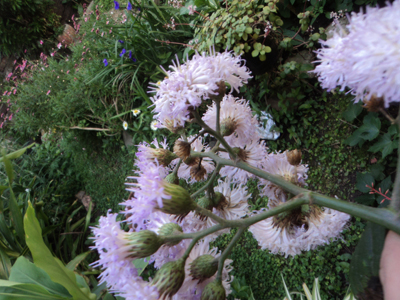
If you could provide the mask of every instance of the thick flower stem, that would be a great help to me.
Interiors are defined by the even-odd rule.
[[[397,170],[392,197],[391,208],[396,212],[399,217],[400,213],[400,138],[399,140],[398,154],[397,163]],[[398,127],[400,133],[400,106],[399,109],[398,115],[395,121]]]
[[[212,186],[213,183],[220,170],[222,166],[219,164],[218,163],[216,167],[213,172],[213,173],[207,183],[201,188],[191,195],[192,198],[196,197],[198,195],[205,190],[210,186]]]
[[[245,231],[246,227],[240,227],[233,238],[230,242],[226,249],[224,250],[219,259],[218,265],[218,269],[217,273],[216,280],[222,280],[222,273],[224,265],[225,260],[226,260],[233,248],[235,246],[243,232]]]
[[[236,162],[222,158],[211,152],[203,153],[196,152],[191,154],[196,157],[210,157],[216,162],[223,166],[234,166],[249,172],[261,178],[268,180],[294,195],[304,194],[308,194],[312,202],[312,203],[330,208],[353,215],[383,226],[400,234],[400,220],[397,213],[391,209],[381,208],[373,208],[359,204],[353,203],[330,197],[305,189],[285,180],[281,177],[274,175],[254,167],[242,161]],[[399,188],[395,186],[395,191],[397,193]],[[397,177],[396,180],[400,180]]]
[[[197,123],[208,133],[215,137],[224,147],[228,152],[232,158],[236,158],[236,155],[233,150],[226,141],[220,133],[216,131],[211,128],[202,120],[197,111],[194,111],[193,113],[195,117]]]
[[[195,210],[198,213],[202,215],[204,215],[212,219],[222,225],[225,225],[227,221],[227,220],[224,219],[219,217],[210,211],[206,209],[199,206],[197,206]]]

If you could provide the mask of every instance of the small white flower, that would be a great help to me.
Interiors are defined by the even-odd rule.
[[[125,120],[123,123],[123,127],[125,131],[126,130],[128,129],[128,124]]]
[[[155,131],[158,130],[159,122],[157,120],[153,120],[150,125],[150,128]]]
[[[142,112],[138,109],[133,109],[132,112],[133,116],[136,117]]]
[[[30,192],[30,189],[28,188],[24,190],[28,193]]]

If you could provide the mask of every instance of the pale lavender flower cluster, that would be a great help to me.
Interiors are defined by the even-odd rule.
[[[182,65],[175,63],[163,81],[153,85],[153,91],[157,93],[152,99],[158,120],[172,131],[171,126],[183,126],[190,117],[190,110],[199,107],[203,100],[211,98],[220,100],[220,135],[226,139],[212,148],[205,142],[207,136],[202,134],[189,136],[183,134],[175,144],[173,154],[166,141],[139,144],[135,163],[136,175],[128,177],[127,190],[131,192],[129,199],[121,203],[128,233],[121,229],[121,222],[116,220],[117,215],[109,213],[100,219],[98,227],[93,228],[95,247],[99,254],[99,260],[93,265],[102,268],[101,282],[106,282],[111,291],[128,299],[157,299],[161,296],[176,300],[199,299],[205,286],[216,278],[216,274],[203,278],[190,275],[192,263],[201,255],[211,255],[211,262],[219,255],[216,249],[210,249],[209,243],[228,228],[201,238],[190,253],[185,253],[191,241],[185,240],[175,243],[165,237],[178,232],[196,233],[215,225],[215,221],[207,217],[199,207],[211,210],[215,215],[228,220],[236,220],[251,215],[248,202],[251,196],[246,187],[249,178],[255,178],[254,174],[232,166],[223,166],[220,171],[211,157],[200,157],[192,153],[212,152],[222,158],[230,159],[228,152],[234,153],[236,161],[242,161],[301,186],[305,185],[307,167],[300,164],[301,157],[296,166],[289,163],[286,153],[269,154],[265,142],[260,140],[259,123],[250,108],[248,101],[233,97],[230,93],[224,97],[218,93],[224,92],[224,84],[229,84],[232,91],[248,81],[250,76],[240,59],[227,52],[209,55],[195,53],[193,58]],[[308,215],[308,225],[287,228],[277,225],[273,217],[251,226],[250,230],[263,249],[286,255],[294,255],[326,242],[339,234],[348,219],[348,215],[331,210],[322,210],[313,207],[315,213]],[[180,268],[185,268],[185,275],[175,277],[182,283],[181,288],[172,292],[158,289],[138,276],[131,257],[146,257],[150,256],[155,267],[172,266],[179,260]],[[205,195],[191,195],[176,183],[177,179],[183,179],[190,183],[210,178],[210,174],[219,170],[219,178],[213,190],[208,189]],[[287,200],[287,192],[265,180],[259,180],[261,195],[269,197],[269,209]],[[213,103],[199,122],[217,130],[217,106]],[[224,260],[222,276],[222,284],[227,296],[230,292],[229,285],[233,278],[229,273],[231,260]],[[156,275],[153,283],[167,282],[170,278],[159,280]],[[133,250],[133,243],[141,244]],[[217,93],[219,98],[213,98]],[[176,131],[183,133],[184,129]]]
[[[150,286],[139,276],[130,256],[130,246],[127,240],[127,233],[121,229],[121,222],[116,221],[117,214],[106,213],[107,215],[100,218],[98,227],[92,228],[95,244],[92,248],[96,250],[99,254],[99,260],[92,265],[95,267],[99,266],[104,269],[100,276],[100,283],[106,282],[110,290],[128,299],[132,300],[141,298],[151,300],[159,299],[158,292],[154,286]]]
[[[215,95],[218,88],[218,83],[223,82],[227,83],[234,89],[238,91],[238,88],[247,82],[251,77],[248,70],[244,65],[240,57],[234,56],[229,52],[219,53],[212,52],[209,56],[204,53],[200,54],[196,52],[192,59],[181,65],[178,60],[170,67],[173,71],[168,71],[164,70],[166,77],[163,81],[153,83],[150,92],[156,92],[155,96],[151,98],[154,104],[154,111],[159,122],[163,124],[172,120],[175,126],[183,126],[185,122],[189,119],[190,109],[198,108],[203,100],[209,99],[210,95]]]
[[[331,90],[339,86],[342,92],[347,86],[355,96],[355,101],[363,100],[365,96],[367,101],[373,96],[384,98],[385,106],[388,107],[390,102],[400,102],[400,96],[400,55],[400,1],[396,0],[392,4],[388,3],[386,7],[380,8],[367,8],[365,13],[352,13],[347,26],[348,34],[342,29],[334,34],[332,38],[326,41],[321,41],[323,48],[317,51],[318,65],[313,72],[318,74],[322,87]]]

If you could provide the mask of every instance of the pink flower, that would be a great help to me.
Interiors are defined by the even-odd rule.
[[[84,21],[87,22],[88,18],[86,17],[85,16]]]
[[[52,90],[47,90],[49,91],[45,94],[48,95],[49,95],[51,91]]]
[[[13,114],[11,114],[8,119],[10,120],[8,121],[11,121],[13,116]]]
[[[57,49],[61,49],[62,45],[61,43],[58,43],[57,47],[59,48]]]
[[[15,95],[17,91],[17,89],[14,89],[13,94]]]
[[[41,40],[40,39],[40,44],[43,45],[43,41]]]
[[[3,94],[3,96],[7,94],[8,91],[6,90]]]
[[[69,70],[65,73],[69,74],[70,70]]]
[[[9,91],[7,95],[10,96],[11,94],[11,90],[10,93]]]

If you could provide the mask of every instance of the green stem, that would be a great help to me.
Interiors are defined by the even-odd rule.
[[[368,207],[364,205],[353,203],[330,197],[305,189],[283,179],[282,177],[274,175],[254,167],[242,161],[235,162],[231,160],[225,159],[220,157],[214,153],[206,152],[190,154],[194,157],[209,157],[222,166],[234,166],[249,172],[259,177],[267,180],[281,187],[288,192],[294,195],[304,194],[308,194],[313,203],[347,213],[364,219],[383,226],[400,234],[400,220],[397,216],[397,213],[391,209],[383,208],[378,208]],[[395,193],[399,189],[397,184],[397,189],[395,186]],[[400,180],[397,177],[396,180]]]
[[[193,113],[195,117],[197,123],[208,133],[215,137],[224,147],[228,152],[229,153],[231,158],[233,159],[236,158],[236,155],[233,150],[220,133],[212,129],[202,120],[197,111],[194,111]]]
[[[220,101],[215,101],[216,105],[216,129],[217,133],[221,134],[220,125]]]
[[[224,261],[226,260],[233,248],[236,244],[245,229],[245,227],[240,227],[242,228],[239,228],[232,240],[230,242],[226,249],[223,252],[219,259],[218,266],[218,270],[216,278],[216,280],[222,280],[222,273],[224,265]]]
[[[397,171],[395,179],[394,186],[391,203],[391,207],[399,216],[400,210],[400,138],[399,140],[399,144],[397,162]],[[395,123],[397,123],[400,133],[400,106],[397,118],[395,119]]]
[[[221,218],[216,215],[210,211],[206,209],[199,206],[197,206],[195,210],[198,213],[206,216],[212,219],[218,223],[224,225],[226,223],[226,219]]]
[[[191,251],[201,237],[197,237],[193,238],[191,242],[185,252],[182,258],[186,261],[187,257],[189,256]]]
[[[182,159],[179,159],[179,160],[173,171],[173,173],[176,177],[180,166],[182,162]]]
[[[217,165],[211,176],[209,180],[203,187],[199,189],[194,193],[190,196],[193,198],[195,197],[208,188],[209,185],[213,185],[212,184],[214,181],[219,172],[222,167],[220,164],[217,164]]]

